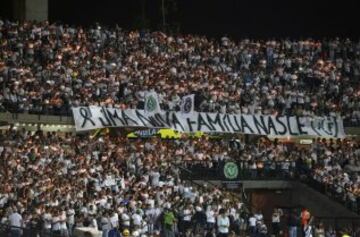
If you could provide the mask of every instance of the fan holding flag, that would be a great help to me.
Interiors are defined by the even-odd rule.
[[[153,114],[162,112],[161,111],[160,104],[158,98],[158,96],[156,92],[147,92],[145,96],[145,105],[144,109],[146,113]]]
[[[190,113],[194,112],[194,103],[195,95],[193,94],[189,94],[191,95],[187,95],[182,97],[181,106],[181,112],[184,113]]]

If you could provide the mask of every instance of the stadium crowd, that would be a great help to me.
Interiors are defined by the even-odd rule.
[[[219,234],[228,234],[230,230],[230,222],[228,215],[232,216],[231,231],[240,231],[239,226],[236,230],[233,224],[240,225],[240,215],[245,213],[242,201],[229,193],[214,187],[205,187],[183,182],[179,179],[179,170],[174,163],[186,157],[210,156],[210,143],[202,143],[194,141],[165,141],[156,138],[146,141],[104,136],[93,139],[87,137],[59,136],[55,134],[47,134],[37,133],[33,135],[19,132],[8,132],[1,136],[0,148],[1,166],[0,209],[1,223],[9,223],[13,226],[30,228],[34,234],[40,229],[43,236],[71,236],[74,227],[88,226],[101,229],[104,237],[109,237],[108,232],[114,228],[120,229],[124,236],[147,236],[162,233],[162,236],[170,237],[179,232],[185,232],[191,228],[191,234],[206,230],[215,233],[215,224]],[[20,236],[20,229],[13,228],[14,236]],[[219,148],[219,153],[224,152]]]
[[[45,22],[37,23],[30,22],[18,23],[0,20],[0,106],[3,111],[36,113],[69,114],[71,106],[88,105],[101,105],[125,108],[143,108],[144,96],[147,91],[156,91],[159,95],[162,107],[167,110],[177,110],[182,96],[195,93],[196,110],[236,113],[288,114],[309,116],[318,115],[340,115],[348,121],[357,124],[360,119],[359,99],[360,91],[358,80],[360,76],[360,43],[349,39],[259,40],[246,39],[236,42],[224,37],[218,41],[194,35],[180,35],[172,36],[159,32],[137,31],[126,31],[118,27],[109,28],[98,25],[87,28]]]
[[[226,160],[246,161],[247,167],[257,172],[266,167],[272,168],[274,163],[283,161],[281,169],[291,172],[290,165],[317,175],[315,179],[333,186],[338,185],[344,188],[339,194],[357,199],[359,195],[359,144],[337,142],[326,144],[320,141],[314,143],[311,149],[300,149],[275,142],[261,141],[256,145],[235,142],[222,139],[216,140],[205,137],[194,139],[164,140],[156,137],[147,139],[134,139],[105,135],[94,137],[88,135],[73,136],[39,132],[33,134],[29,132],[9,130],[0,136],[0,183],[0,213],[1,223],[30,229],[35,233],[40,230],[43,236],[71,236],[74,227],[90,226],[102,230],[104,237],[116,228],[125,236],[159,236],[171,237],[176,235],[185,236],[197,236],[196,232],[208,236],[238,236],[246,231],[253,237],[267,236],[271,228],[265,224],[260,209],[251,214],[241,198],[214,186],[198,185],[181,180],[179,168],[187,161],[201,161],[209,165]],[[272,221],[280,221],[281,211],[275,211]],[[21,236],[19,229],[13,228],[13,236]],[[352,205],[358,206],[355,201]]]

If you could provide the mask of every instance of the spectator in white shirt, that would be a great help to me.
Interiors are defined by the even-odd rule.
[[[160,174],[157,170],[155,170],[150,173],[151,181],[151,185],[156,187],[159,186],[159,182]]]
[[[141,212],[140,210],[136,210],[136,211],[132,216],[132,222],[135,228],[140,228],[142,225],[143,220],[142,219]]]
[[[228,216],[226,215],[225,210],[226,209],[220,209],[219,214],[219,216],[217,218],[218,236],[221,237],[227,237],[229,233],[230,221]]]
[[[66,222],[67,220],[66,216],[66,212],[64,211],[62,211],[60,217],[59,216],[60,223],[59,221],[60,227],[60,232],[62,237],[68,237],[69,235]]]
[[[280,223],[281,211],[278,209],[274,209],[274,211],[272,215],[272,229],[273,235],[278,236],[280,229]]]
[[[111,229],[111,223],[110,219],[109,214],[108,212],[105,212],[102,217],[101,219],[101,223],[102,237],[107,237],[108,233]]]
[[[189,204],[183,211],[183,229],[185,233],[187,230],[191,228],[191,223],[193,212],[193,207]]]
[[[49,213],[49,209],[47,209],[43,216],[44,227],[42,228],[44,228],[44,232],[50,234],[52,226],[52,216],[50,212]]]
[[[98,229],[98,225],[97,220],[95,214],[91,214],[90,212],[89,216],[90,222],[90,227],[95,228],[93,229]]]
[[[60,235],[60,215],[59,210],[58,212],[56,209],[55,214],[52,218],[52,233],[54,233],[56,235]]]
[[[117,228],[119,224],[119,217],[117,213],[115,212],[113,212],[110,218],[110,221],[112,228]]]
[[[11,237],[20,237],[22,233],[23,221],[22,216],[16,211],[13,212],[13,213],[9,215],[8,220],[9,218],[9,223],[11,227]]]
[[[69,235],[72,236],[73,229],[75,222],[75,210],[72,208],[71,208],[67,210],[67,220]]]
[[[257,222],[261,222],[263,219],[263,215],[260,210],[258,212],[254,214],[254,218],[255,217]]]
[[[209,206],[206,212],[207,220],[207,226],[208,230],[210,230],[215,227],[216,220],[215,219],[215,210],[211,207]]]
[[[255,215],[251,215],[249,219],[249,231],[252,237],[256,232],[256,223],[257,221]]]
[[[122,212],[121,218],[122,220],[122,227],[125,228],[129,228],[130,226],[130,216],[126,213],[126,209],[123,214]]]

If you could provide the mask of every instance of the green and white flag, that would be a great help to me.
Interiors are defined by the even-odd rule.
[[[145,112],[150,114],[159,113],[161,112],[160,104],[158,98],[158,96],[156,92],[147,92],[145,96],[145,103],[144,110]]]

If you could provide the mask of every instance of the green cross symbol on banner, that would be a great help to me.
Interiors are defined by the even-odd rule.
[[[157,108],[156,109],[157,105],[156,100],[153,96],[149,96],[149,97],[146,104],[146,110],[150,112],[152,112],[156,110]]]
[[[228,179],[233,179],[237,178],[238,174],[239,170],[238,172],[238,167],[236,163],[232,162],[227,162],[224,166],[223,172],[224,170],[224,176]]]

